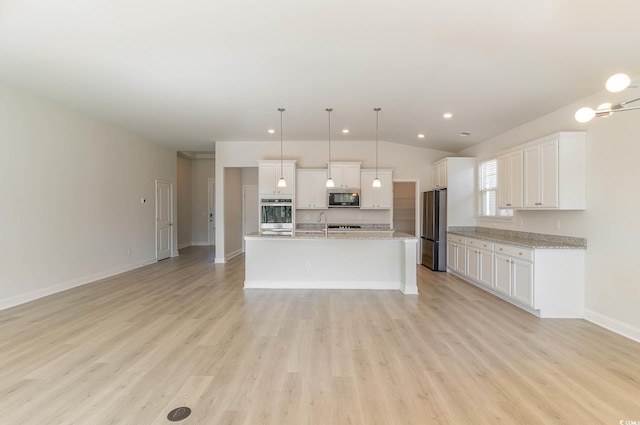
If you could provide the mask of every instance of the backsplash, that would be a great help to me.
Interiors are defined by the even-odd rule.
[[[323,210],[314,210],[300,209],[296,210],[296,215],[295,219],[297,224],[306,223],[317,223],[320,213],[324,213],[328,223],[353,224],[384,223],[391,224],[391,210],[368,210],[356,208],[332,208]]]

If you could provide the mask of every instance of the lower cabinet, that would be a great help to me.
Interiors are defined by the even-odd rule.
[[[447,265],[448,271],[524,309],[541,317],[575,318],[584,316],[584,292],[585,272],[584,249],[557,249],[529,248],[493,242],[475,238],[465,238],[457,234],[449,234],[447,238]]]

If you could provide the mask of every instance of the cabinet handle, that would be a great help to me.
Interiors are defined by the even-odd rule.
[[[519,255],[521,256],[524,254],[521,252],[519,252]]]
[[[507,203],[506,206],[511,206],[511,203]]]
[[[503,248],[498,249],[501,251],[503,251]]]

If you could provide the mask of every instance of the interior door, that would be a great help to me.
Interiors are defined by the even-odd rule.
[[[161,260],[171,257],[172,241],[172,202],[172,183],[165,181],[156,180],[156,260]]]
[[[208,193],[208,240],[210,246],[215,246],[215,229],[216,231],[215,222],[215,179],[209,178],[208,181],[209,190]]]

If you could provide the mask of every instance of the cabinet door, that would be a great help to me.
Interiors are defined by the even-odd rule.
[[[327,178],[327,172],[323,170],[319,170],[312,174],[312,178],[310,184],[310,197],[314,208],[319,209],[326,209],[328,201],[327,198],[326,184]]]
[[[457,255],[456,252],[457,245],[455,243],[447,242],[447,268],[451,271],[455,271],[457,267],[456,266]]]
[[[374,196],[376,207],[382,209],[391,209],[393,205],[393,189],[392,172],[387,170],[382,171],[378,171],[378,177],[381,182],[381,188],[374,188]]]
[[[275,163],[275,175],[274,184],[277,195],[278,194],[294,195],[295,193],[296,181],[295,164],[289,163],[285,163],[281,165],[280,163]],[[281,176],[281,173],[287,183],[287,187],[278,187],[277,183]]]
[[[466,261],[467,259],[466,275],[474,281],[478,281],[480,272],[479,254],[477,249],[469,247],[466,247]]]
[[[297,175],[296,194],[296,198],[295,200],[297,209],[307,209],[312,208],[311,190],[313,175],[313,173],[307,170],[298,170]]]
[[[482,284],[488,287],[493,287],[494,273],[493,274],[494,267],[494,256],[493,252],[485,250],[478,250],[479,262],[480,267],[478,281]]]
[[[541,170],[540,174],[541,178],[541,184],[540,207],[553,208],[557,208],[559,204],[558,203],[558,140],[554,140],[544,144],[540,148],[541,163],[540,164]]]
[[[512,297],[516,300],[528,306],[533,307],[534,303],[533,284],[533,265],[529,262],[516,259],[511,259],[512,269],[512,278],[513,288]]]
[[[511,258],[500,254],[495,254],[494,269],[495,273],[495,277],[493,289],[506,295],[511,296]]]
[[[504,209],[521,208],[523,205],[523,156],[522,151],[518,151],[509,153],[498,158],[498,207]]]
[[[374,189],[372,186],[373,181],[375,177],[375,171],[370,170],[366,170],[361,172],[361,181],[362,185],[360,193],[361,197],[360,202],[360,209],[371,209],[375,208],[375,202],[376,202]]]
[[[537,146],[524,149],[524,206],[527,208],[538,208],[541,204],[541,149]]]
[[[457,245],[456,248],[456,269],[455,267],[456,272],[462,275],[466,275],[466,251],[465,246]]]
[[[434,164],[432,169],[432,173],[433,187],[438,189],[447,187],[447,164],[445,159],[445,161]]]
[[[276,192],[277,179],[279,178],[279,169],[278,172],[278,177],[276,177],[276,163],[259,163],[259,193],[262,195],[266,195],[275,194]]]
[[[344,183],[346,188],[361,188],[361,179],[360,166],[357,164],[345,164],[343,169]]]

